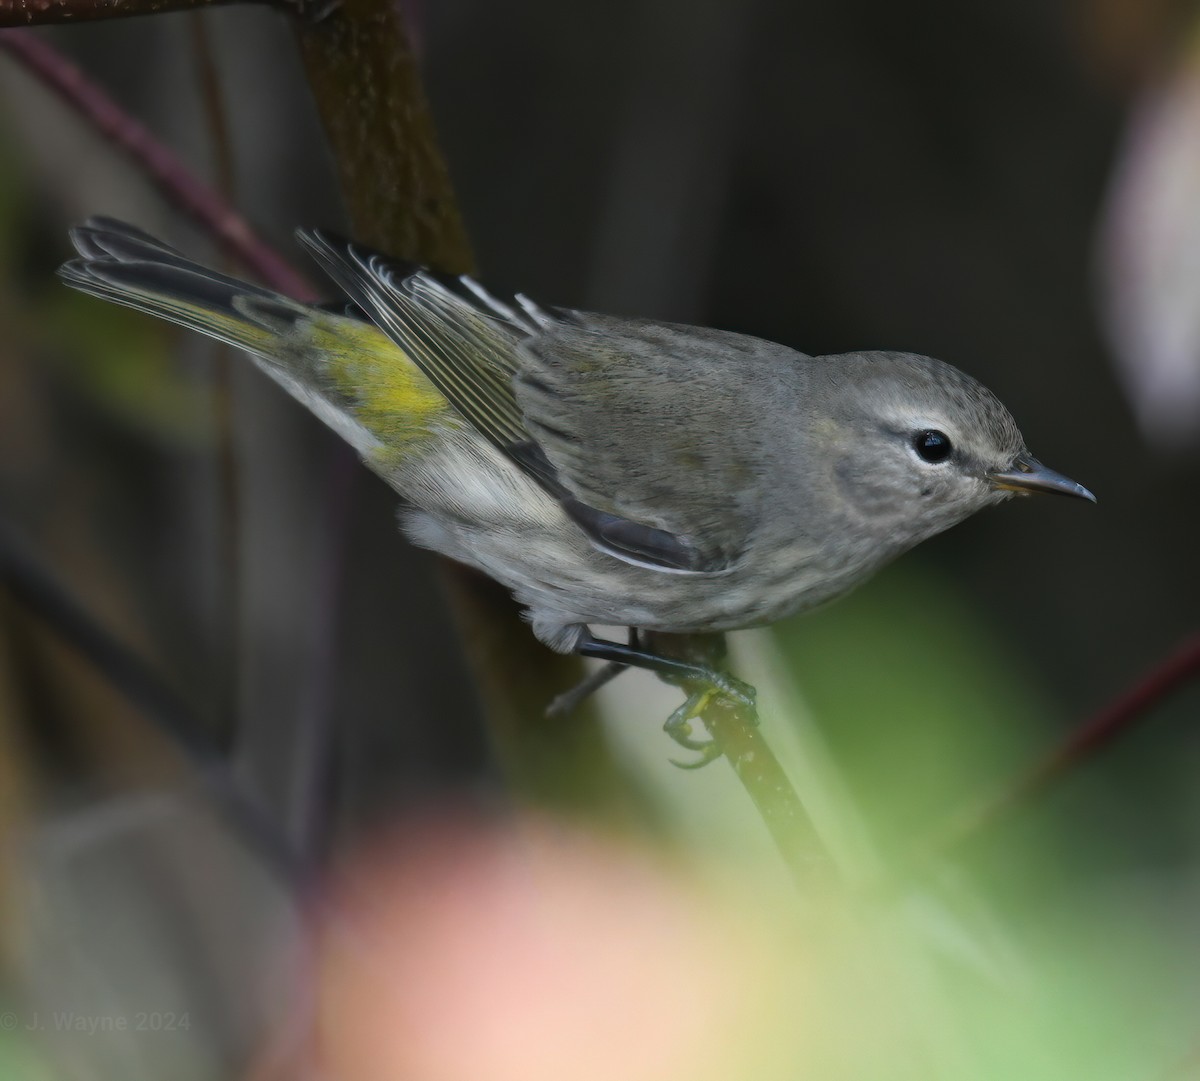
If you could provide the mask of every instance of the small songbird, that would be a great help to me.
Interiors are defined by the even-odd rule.
[[[911,546],[1016,493],[1053,492],[1094,500],[1089,491],[1032,458],[1009,412],[987,389],[952,366],[924,356],[882,350],[813,357],[748,335],[542,306],[521,295],[502,300],[469,278],[445,278],[318,230],[300,230],[297,237],[350,302],[338,308],[307,305],[199,265],[134,227],[95,217],[71,232],[80,257],[62,266],[61,277],[78,290],[170,320],[246,350],[266,373],[341,435],[405,500],[402,524],[412,542],[479,569],[508,587],[527,612],[536,636],[550,648],[645,667],[752,701],[752,690],[720,672],[593,636],[591,623],[665,632],[713,632],[762,624],[834,599]]]

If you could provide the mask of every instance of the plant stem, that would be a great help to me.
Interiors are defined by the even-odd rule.
[[[233,347],[216,341],[210,343],[213,415],[215,424],[218,501],[218,561],[220,588],[220,620],[225,632],[219,636],[223,653],[223,674],[218,693],[221,721],[229,734],[240,732],[241,664],[243,642],[241,608],[243,591],[241,577],[241,491],[236,442],[237,424],[233,376]],[[228,204],[234,204],[234,164],[231,139],[214,51],[204,12],[191,15],[191,43],[218,191]]]
[[[388,0],[348,0],[320,22],[296,23],[301,56],[334,157],[354,234],[364,242],[398,256],[453,273],[469,272],[473,259],[397,5]],[[567,719],[548,723],[543,712],[559,692],[583,678],[580,660],[553,654],[534,640],[505,589],[456,564],[444,563],[444,578],[496,751],[518,793],[556,807],[627,820],[632,814],[644,822],[632,781],[613,759],[593,711],[584,709]]]
[[[798,884],[808,893],[830,887],[835,879],[830,858],[796,792],[760,730],[754,710],[738,705],[720,694],[712,697],[700,717],[756,808]],[[724,670],[728,656],[723,634],[679,635],[652,633],[642,637],[653,652]]]
[[[198,9],[235,3],[263,3],[296,11],[301,10],[298,3],[287,0],[0,0],[0,28],[10,28],[83,22]]]
[[[1077,727],[1055,748],[1012,781],[999,793],[956,816],[937,841],[927,851],[943,854],[990,829],[1018,807],[1027,803],[1068,771],[1077,767],[1147,719],[1155,706],[1200,674],[1200,634],[1188,639],[1166,659],[1158,664],[1128,691]]]
[[[177,156],[56,49],[35,36],[22,32],[0,32],[0,49],[7,51],[123,152],[157,185],[165,197],[211,234],[239,262],[264,283],[298,300],[313,300],[318,297],[311,284],[254,233],[251,227],[218,193],[198,179]]]

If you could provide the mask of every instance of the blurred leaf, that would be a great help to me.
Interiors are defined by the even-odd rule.
[[[1003,898],[988,882],[951,878],[910,886],[898,904],[874,907],[860,930],[869,934],[876,996],[855,1013],[853,991],[833,1007],[829,1077],[895,1079],[920,1076],[1060,1081],[1159,1076],[1188,1052],[1198,986],[1194,950],[1179,951],[1191,934],[1187,905],[1168,903],[1173,885],[1168,879],[1145,882],[1144,895],[1131,899],[1126,878],[1064,878],[1056,861],[1057,847],[1092,825],[1056,819],[1053,805],[1037,815],[1037,828],[1008,834],[1018,851],[1006,866],[1022,875],[1018,883],[1003,883]],[[812,714],[852,800],[852,814],[861,811],[883,851],[901,854],[966,802],[999,786],[1040,750],[1050,708],[1022,667],[1019,643],[1008,643],[947,582],[914,557],[889,569],[865,588],[826,610],[789,621],[774,631],[799,687],[795,715]],[[831,961],[830,987],[863,947],[846,938]],[[892,1029],[902,1016],[913,1046]],[[860,1029],[873,1057],[855,1048]],[[1157,905],[1160,918],[1143,920]]]
[[[175,356],[178,338],[173,328],[134,312],[60,288],[43,299],[41,318],[54,337],[73,385],[91,398],[98,407],[159,442],[189,449],[206,445],[211,437],[211,393],[201,382],[186,372]]]
[[[9,133],[4,126],[0,124],[0,274],[6,275],[12,272],[19,233],[26,227],[27,191],[23,154],[15,152]]]
[[[777,628],[778,642],[791,661],[800,688],[863,811],[884,842],[910,842],[984,788],[990,789],[1023,763],[1032,736],[1047,730],[1047,705],[1022,669],[1019,649],[1009,647],[947,582],[921,565],[920,558],[911,558],[886,570],[869,585],[828,608],[790,620]]]
[[[0,1076],[7,1081],[51,1081],[56,1075],[52,1073],[43,1057],[35,1052],[28,1042],[19,1035],[6,1031],[0,1034]],[[13,1011],[0,1012],[0,1023],[8,1024],[10,1018],[15,1018],[17,1024],[28,1023],[28,1019]]]
[[[1165,446],[1195,437],[1200,427],[1200,49],[1195,38],[1190,48],[1145,91],[1131,113],[1111,177],[1107,203],[1100,222],[1100,316],[1108,334],[1126,390],[1146,438]]]

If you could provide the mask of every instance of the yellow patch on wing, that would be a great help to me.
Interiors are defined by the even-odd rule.
[[[429,436],[434,430],[460,426],[463,422],[446,400],[394,342],[374,326],[351,319],[333,316],[327,319],[315,318],[309,327],[309,344],[322,359],[323,373],[342,398],[347,409],[391,451],[402,454]]]

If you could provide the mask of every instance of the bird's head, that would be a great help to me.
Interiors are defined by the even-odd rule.
[[[830,405],[828,433],[836,448],[831,463],[833,485],[849,513],[890,532],[892,540],[904,548],[953,525],[986,506],[1023,493],[1048,492],[1096,500],[1087,489],[1039,463],[1029,452],[1011,414],[989,390],[952,366],[927,357],[901,353],[859,353],[827,358],[822,381]]]

